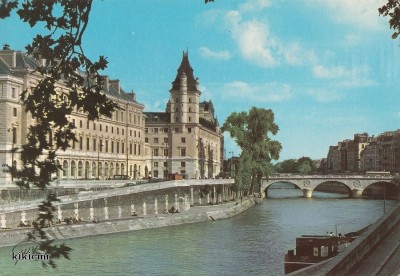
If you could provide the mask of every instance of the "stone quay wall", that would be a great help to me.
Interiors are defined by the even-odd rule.
[[[189,210],[191,206],[213,204],[217,204],[222,202],[231,200],[234,195],[230,188],[232,180],[188,180],[186,181],[171,181],[163,182],[111,189],[110,190],[82,192],[78,194],[60,197],[61,201],[55,205],[56,209],[54,222],[62,221],[66,218],[70,218],[81,219],[86,222],[99,221],[104,221],[131,218],[133,213],[140,217],[162,214],[173,207],[181,212]],[[21,202],[0,206],[0,228],[5,229],[13,229],[17,227],[21,221],[34,221],[37,217],[39,200],[29,202]]]
[[[302,269],[289,274],[298,276],[307,275],[350,275],[351,273],[362,260],[379,244],[396,225],[400,223],[400,203],[393,210],[389,212],[372,225],[343,251],[333,258],[317,264]]]

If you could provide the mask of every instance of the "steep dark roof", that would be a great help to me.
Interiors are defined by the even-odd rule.
[[[170,114],[165,112],[143,112],[144,115],[146,115],[146,123],[169,123],[170,121]]]
[[[16,67],[14,68],[10,67],[4,62],[0,59],[0,74],[4,74],[15,75],[15,69],[23,69],[27,68],[32,70],[36,70],[40,63],[32,57],[20,51],[16,51]],[[105,94],[119,99],[131,102],[137,103],[132,93],[127,93],[120,87],[120,94],[113,86],[109,85],[109,87],[104,89]],[[87,84],[86,79],[84,84]],[[85,73],[79,72],[83,75]]]
[[[188,56],[188,52],[184,52],[182,60],[180,66],[177,71],[177,74],[175,79],[172,83],[172,90],[179,90],[180,86],[180,77],[183,71],[186,75],[187,79],[187,87],[188,91],[198,91],[196,83],[197,83],[196,79],[195,79],[193,74],[193,70],[190,64]]]
[[[0,59],[0,74],[5,74],[3,75],[11,74],[11,72],[9,68],[5,62],[4,63],[2,59]]]

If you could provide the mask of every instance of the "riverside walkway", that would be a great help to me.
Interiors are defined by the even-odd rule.
[[[367,275],[375,276],[400,275],[400,222],[389,234],[372,252],[372,253],[361,262],[359,264],[357,268],[352,275],[358,275],[362,276]]]

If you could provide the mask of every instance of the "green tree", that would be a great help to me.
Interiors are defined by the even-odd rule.
[[[245,189],[251,193],[255,191],[256,184],[260,189],[262,176],[267,178],[272,167],[271,161],[279,158],[279,154],[282,148],[280,143],[269,138],[269,134],[276,135],[279,128],[274,121],[274,113],[269,109],[252,107],[249,112],[232,113],[226,120],[222,127],[222,131],[228,131],[237,144],[241,148],[242,152],[239,158],[239,169],[237,179],[239,189]]]
[[[315,165],[312,159],[308,157],[301,157],[301,158],[297,160],[298,173],[303,174],[308,174],[314,171],[315,171]]]
[[[111,117],[112,111],[118,107],[103,94],[103,76],[99,73],[107,67],[107,60],[102,56],[94,62],[87,58],[83,49],[82,38],[88,24],[93,0],[80,1],[58,0],[38,0],[24,1],[21,5],[15,0],[2,0],[0,4],[0,18],[9,17],[14,8],[22,21],[27,22],[32,28],[38,24],[44,24],[48,34],[34,36],[32,43],[26,46],[27,54],[37,59],[45,60],[44,64],[38,67],[34,73],[40,75],[40,79],[37,85],[31,89],[23,91],[21,97],[26,109],[37,123],[29,127],[26,144],[22,146],[21,153],[22,169],[18,170],[14,167],[9,167],[13,177],[18,179],[17,185],[28,189],[32,186],[44,189],[52,183],[51,177],[61,168],[56,162],[57,151],[66,150],[73,139],[77,141],[74,132],[74,125],[67,119],[73,110],[82,110],[87,114],[89,120],[95,120],[102,116]],[[55,259],[62,257],[69,258],[70,247],[64,244],[58,245],[47,237],[45,230],[49,222],[53,220],[54,202],[60,200],[53,194],[49,194],[39,207],[39,214],[34,224],[34,229],[28,236],[29,240],[38,243],[38,253],[50,254],[51,258],[47,263],[43,262],[44,266],[56,267]],[[68,94],[57,92],[57,84],[62,81],[69,88]]]
[[[294,159],[287,159],[289,160],[285,160],[281,163],[281,167],[280,165],[282,171],[279,172],[283,173],[297,173],[298,171],[298,165],[296,160]]]
[[[387,3],[378,9],[379,14],[385,16],[390,16],[389,23],[390,28],[394,30],[394,33],[393,33],[391,38],[396,39],[400,33],[400,0],[388,0]]]

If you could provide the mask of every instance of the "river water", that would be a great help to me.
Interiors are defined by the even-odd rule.
[[[283,258],[288,249],[294,249],[296,237],[303,234],[323,234],[331,232],[345,233],[358,230],[374,222],[383,214],[384,204],[382,200],[350,199],[343,195],[314,192],[313,198],[307,199],[302,197],[302,190],[285,188],[269,189],[268,196],[262,205],[258,205],[233,218],[219,221],[167,227],[163,228],[76,239],[66,241],[67,245],[72,246],[71,261],[66,260],[58,261],[57,270],[43,269],[39,261],[19,261],[15,266],[12,260],[11,248],[0,248],[0,275],[113,275],[283,275]],[[397,202],[385,201],[387,211]]]

